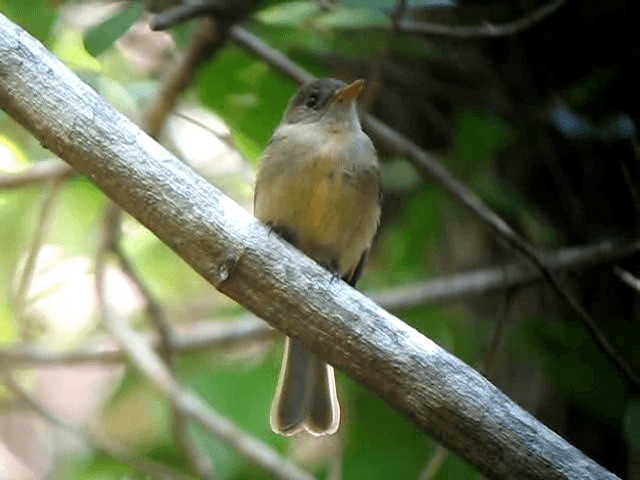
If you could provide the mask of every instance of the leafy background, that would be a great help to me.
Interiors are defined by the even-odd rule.
[[[380,90],[370,105],[372,112],[431,151],[521,233],[539,246],[553,247],[635,235],[638,224],[638,75],[631,66],[639,59],[638,37],[624,1],[590,2],[564,7],[543,22],[517,35],[490,40],[461,41],[449,38],[390,35],[387,28],[395,4],[386,0],[345,0],[328,12],[318,2],[273,0],[260,3],[246,24],[249,29],[317,75],[364,79],[381,64]],[[490,378],[520,404],[602,464],[625,478],[639,478],[640,401],[575,319],[543,284],[442,305],[417,306],[398,313],[404,320],[473,366],[483,368],[498,317],[506,319],[502,342],[493,357]],[[5,347],[25,340],[61,349],[73,348],[102,333],[92,302],[90,269],[106,198],[84,178],[74,178],[57,189],[50,184],[0,192],[0,340]],[[281,353],[281,344],[261,341],[235,348],[182,355],[177,365],[180,380],[241,427],[325,479],[419,478],[436,453],[436,443],[374,396],[340,373],[338,379],[345,420],[337,438],[315,442],[307,438],[283,439],[270,432],[267,419]],[[117,108],[136,120],[153,97],[170,60],[182,52],[196,30],[193,21],[162,34],[145,31],[146,9],[159,6],[136,1],[123,4],[31,0],[23,2],[0,0],[0,11],[40,40]],[[171,118],[162,141],[238,201],[250,208],[252,172],[296,85],[241,48],[229,43],[199,69],[180,106],[224,129],[211,116],[220,117],[239,153],[206,157],[217,137],[199,126]],[[513,255],[434,183],[419,176],[404,158],[382,156],[385,197],[383,223],[360,288],[368,292],[516,259]],[[98,369],[70,368],[25,370],[20,377],[46,400],[46,392],[59,399],[58,409],[136,452],[187,470],[169,429],[170,405],[129,366]],[[178,328],[202,319],[230,323],[242,310],[217,293],[145,229],[126,218],[124,247]],[[615,277],[610,266],[565,274],[565,281],[581,298],[627,361],[638,363],[638,296]],[[33,468],[49,478],[141,478],[135,471],[50,432],[27,448],[23,444],[21,457],[29,466],[35,451],[45,452]],[[415,0],[407,3],[415,17],[428,22],[473,25],[488,19],[499,24],[522,16],[544,2],[440,1]],[[0,111],[0,172],[13,173],[52,156],[5,114]],[[37,229],[40,206],[53,191],[54,210],[25,308],[16,314],[15,295],[25,257]],[[193,426],[193,437],[213,460],[217,479],[266,478],[264,473],[240,459],[233,450]],[[113,294],[134,325],[147,329],[138,298],[126,284]],[[433,478],[481,478],[476,469],[450,453]],[[12,411],[1,412],[2,441],[9,443],[22,434],[7,427]],[[635,274],[637,258],[619,264]],[[94,391],[73,388],[87,381],[90,376]]]

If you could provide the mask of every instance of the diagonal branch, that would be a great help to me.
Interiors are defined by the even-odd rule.
[[[105,285],[105,263],[110,241],[108,224],[111,219],[105,218],[107,228],[103,230],[95,265],[96,283],[96,292],[100,314],[104,325],[117,339],[127,354],[129,359],[152,383],[156,387],[168,397],[180,415],[185,415],[200,423],[208,432],[226,442],[245,458],[268,471],[271,475],[284,480],[311,480],[311,476],[283,459],[267,445],[251,437],[205,404],[199,397],[184,390],[177,381],[171,371],[151,349],[141,336],[132,330],[109,308]]]
[[[59,198],[63,181],[61,178],[55,178],[49,182],[49,189],[43,193],[43,197],[40,206],[36,223],[36,228],[34,233],[25,258],[21,273],[18,279],[13,298],[13,309],[18,322],[18,326],[22,338],[27,341],[32,340],[34,333],[32,329],[31,319],[25,315],[25,311],[28,301],[27,297],[35,273],[38,257],[45,242],[55,216],[53,214]]]
[[[622,282],[630,288],[636,293],[640,293],[640,279],[632,274],[628,271],[616,265],[613,270],[616,277]]]
[[[534,265],[558,295],[572,309],[596,343],[622,375],[635,386],[640,387],[640,377],[614,348],[593,318],[580,303],[560,282],[553,272],[547,266],[537,250],[509,226],[506,222],[463,183],[449,172],[436,158],[425,151],[412,141],[371,115],[366,113],[363,117],[364,126],[372,135],[378,147],[382,147],[388,151],[407,158],[421,174],[439,184],[452,198],[460,203],[478,219],[492,230],[496,236]],[[234,26],[230,32],[231,39],[264,60],[278,70],[300,84],[314,77],[285,56],[260,40],[242,27]]]
[[[173,374],[175,368],[175,354],[173,346],[175,341],[175,336],[173,328],[166,316],[163,308],[139,275],[125,253],[121,243],[121,228],[122,210],[114,203],[110,202],[106,209],[103,234],[106,240],[104,247],[116,256],[121,270],[133,283],[145,301],[145,307],[147,315],[154,329],[158,332],[160,356]],[[193,441],[189,435],[188,424],[188,417],[174,405],[172,413],[172,431],[176,444],[193,471],[202,479],[213,479],[213,466],[211,462]]]
[[[199,27],[182,56],[168,68],[154,99],[144,113],[142,121],[143,127],[150,136],[157,139],[170,113],[176,105],[181,94],[187,87],[195,70],[214,50],[222,45],[224,37],[215,33],[215,26],[212,21],[205,19],[200,22]],[[110,201],[105,210],[105,236],[108,242],[104,245],[117,257],[121,271],[132,281],[145,301],[147,315],[159,336],[161,356],[170,370],[174,372],[175,362],[173,348],[174,332],[159,302],[143,281],[126,255],[121,243],[122,209]],[[192,470],[202,479],[210,479],[213,475],[213,467],[209,458],[204,455],[190,437],[188,419],[174,404],[171,424],[175,443]]]
[[[179,4],[155,14],[150,23],[150,27],[155,30],[164,30],[184,21],[199,17],[215,17],[217,24],[224,32],[230,24],[242,21],[243,17],[247,15],[259,0],[185,0]]]
[[[19,398],[22,404],[29,408],[42,418],[53,425],[69,432],[81,440],[83,444],[95,451],[103,454],[152,478],[171,480],[193,480],[192,477],[183,474],[166,465],[147,459],[133,456],[101,440],[82,428],[54,415],[42,405],[28,392],[20,385],[10,372],[0,370],[3,382],[14,395]]]
[[[493,478],[559,478],[612,479],[617,478],[521,409],[480,374],[343,282],[332,282],[330,273],[277,237],[242,208],[196,174],[110,106],[27,33],[0,15],[0,105],[43,143],[102,188],[104,192],[158,236],[214,286],[367,387],[436,438]],[[294,477],[290,466],[260,444],[259,455],[254,455],[256,442],[224,419],[220,418],[197,397],[182,390],[160,360],[143,341],[116,318],[105,319],[140,370],[183,411],[214,434],[227,438],[230,444],[255,462]],[[295,470],[296,479],[306,475]]]

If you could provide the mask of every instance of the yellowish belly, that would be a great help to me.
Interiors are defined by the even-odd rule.
[[[317,164],[303,172],[287,172],[274,178],[268,188],[259,193],[256,203],[256,216],[262,220],[287,229],[294,233],[296,246],[320,263],[330,268],[337,268],[342,275],[352,271],[371,242],[377,226],[379,211],[378,200],[373,188],[362,188],[333,164],[325,165]]]

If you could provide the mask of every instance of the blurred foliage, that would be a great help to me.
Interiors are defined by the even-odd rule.
[[[372,105],[373,111],[425,147],[435,147],[448,168],[521,232],[541,246],[595,239],[594,230],[627,234],[629,225],[616,225],[605,206],[634,219],[617,201],[632,203],[620,185],[594,188],[586,180],[608,181],[610,171],[596,168],[593,157],[618,159],[620,142],[637,141],[637,110],[616,97],[626,70],[624,62],[601,60],[597,46],[580,47],[594,56],[586,68],[564,50],[566,26],[551,23],[516,38],[471,45],[400,35],[390,38],[387,26],[396,3],[389,0],[344,0],[327,11],[320,2],[271,0],[261,5],[247,22],[250,29],[317,76],[366,77],[385,51],[391,60],[382,72],[381,89]],[[373,395],[341,374],[338,379],[345,420],[338,440],[315,448],[308,439],[287,440],[269,432],[268,414],[281,356],[280,342],[275,349],[262,346],[184,355],[178,360],[178,376],[185,385],[242,428],[325,479],[331,477],[332,461],[341,460],[343,479],[417,478],[437,448],[431,439]],[[554,303],[531,294],[513,307],[500,355],[508,356],[504,368],[521,363],[545,376],[540,395],[553,391],[580,414],[575,430],[559,422],[555,426],[602,462],[620,472],[620,455],[640,455],[640,403],[583,329]],[[172,29],[170,40],[145,32],[133,46],[120,40],[143,14],[141,0],[114,6],[47,0],[0,0],[0,11],[35,36],[119,110],[135,119],[154,96],[168,59],[183,50],[196,29],[192,22]],[[510,259],[488,234],[438,187],[422,179],[404,158],[384,158],[385,200],[383,223],[360,288],[372,291]],[[253,169],[296,86],[246,51],[229,43],[199,69],[183,101],[213,110],[229,127],[231,138]],[[205,318],[225,318],[238,311],[136,221],[124,219],[124,247],[152,291],[168,309],[181,312],[174,322],[184,325]],[[170,431],[170,405],[128,366],[112,389],[97,418],[89,422],[137,453],[188,471]],[[501,305],[508,301],[499,294],[466,303],[414,307],[400,313],[400,317],[470,364],[481,368]],[[45,185],[0,192],[0,330],[0,345],[20,342],[14,301],[19,269],[32,242]],[[60,260],[92,261],[106,199],[87,179],[76,178],[64,184],[45,243],[59,247]],[[415,18],[446,22],[459,19],[518,18],[519,9],[497,2],[455,2],[448,0],[409,0]],[[51,156],[21,128],[0,111],[0,174],[16,171]],[[51,478],[103,479],[144,477],[100,454],[73,450],[56,464]],[[629,321],[635,300],[613,294],[590,295],[595,309],[602,303],[607,332],[625,354],[637,356],[637,328]],[[193,439],[213,460],[217,479],[261,479],[266,475],[194,424]],[[435,479],[481,478],[474,468],[450,453]],[[36,341],[55,347],[68,346],[68,334],[43,320],[44,332]],[[610,446],[595,447],[583,432],[604,424],[615,434]],[[62,294],[65,275],[48,264],[58,279],[39,292],[44,297]],[[599,197],[603,217],[589,217],[588,200]],[[84,339],[96,334],[95,318],[88,318],[81,330]],[[138,306],[128,312],[137,326],[144,323]],[[555,63],[551,43],[571,61]],[[583,219],[571,209],[575,202],[587,210]],[[596,272],[584,284],[598,284],[603,274]],[[65,298],[70,312],[78,300]],[[159,60],[146,64],[134,55]],[[244,183],[229,193],[247,191]]]
[[[0,12],[29,32],[30,34],[47,44],[52,26],[56,18],[56,11],[49,0],[26,0],[22,1],[8,0],[0,0]]]
[[[92,27],[85,32],[84,39],[84,46],[89,54],[96,57],[112,46],[114,42],[124,35],[135,22],[139,20],[144,12],[144,6],[141,1],[135,1],[127,5],[115,14],[109,17],[104,21]]]

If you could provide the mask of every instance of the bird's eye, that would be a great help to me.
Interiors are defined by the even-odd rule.
[[[306,107],[311,108],[315,107],[316,106],[318,102],[318,98],[317,94],[313,93],[312,92],[307,98],[305,102]]]

